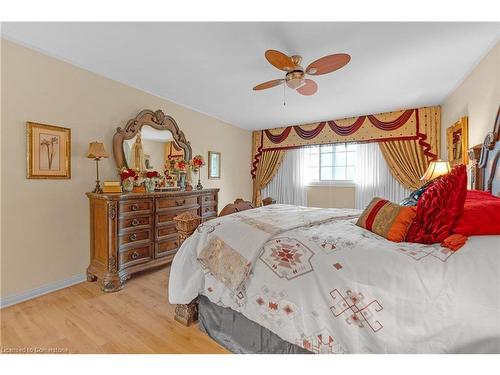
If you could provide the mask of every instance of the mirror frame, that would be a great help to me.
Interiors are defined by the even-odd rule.
[[[184,150],[184,154],[185,160],[190,160],[192,157],[192,149],[189,141],[187,141],[183,132],[179,128],[176,122],[171,116],[165,115],[161,109],[154,111],[146,109],[140,112],[136,117],[129,120],[124,128],[118,127],[113,139],[113,150],[114,156],[118,169],[124,167],[128,167],[127,165],[123,147],[123,142],[136,136],[143,126],[147,125],[159,130],[169,130],[172,134],[173,138],[176,142],[178,146]]]

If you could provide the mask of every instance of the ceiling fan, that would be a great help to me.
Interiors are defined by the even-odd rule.
[[[337,70],[348,64],[352,56],[344,53],[328,55],[316,60],[307,66],[306,70],[300,65],[303,58],[299,55],[288,56],[278,50],[266,50],[265,56],[269,63],[281,70],[287,72],[285,78],[268,81],[255,86],[252,90],[261,90],[271,88],[285,83],[289,88],[294,89],[302,95],[312,95],[316,93],[318,88],[317,84],[312,80],[304,77],[307,75],[323,75]]]

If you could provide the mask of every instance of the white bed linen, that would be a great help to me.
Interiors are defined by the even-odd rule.
[[[246,299],[237,303],[232,292],[200,267],[197,257],[203,246],[200,233],[196,232],[183,244],[172,264],[169,285],[169,302],[174,303],[188,303],[202,293],[219,306],[229,307],[280,336],[283,339],[317,353],[468,353],[487,352],[500,353],[500,236],[470,237],[465,246],[455,253],[436,245],[432,246],[391,242],[355,225],[352,219],[295,229],[278,235],[267,242],[246,285]]]

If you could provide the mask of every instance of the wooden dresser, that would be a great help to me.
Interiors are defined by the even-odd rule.
[[[92,281],[97,281],[104,292],[111,292],[120,290],[123,284],[133,274],[154,267],[170,263],[179,247],[179,239],[173,218],[184,212],[188,212],[199,215],[205,221],[217,216],[218,208],[218,189],[205,189],[201,190],[146,193],[104,194],[87,193],[90,203],[90,264],[87,270],[87,280]]]

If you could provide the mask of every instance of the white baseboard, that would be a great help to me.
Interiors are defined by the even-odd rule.
[[[82,275],[77,275],[67,279],[58,281],[41,286],[33,289],[26,292],[10,296],[5,297],[0,299],[0,308],[4,308],[15,304],[35,298],[55,291],[61,289],[80,283],[86,280],[86,275],[84,274]]]

